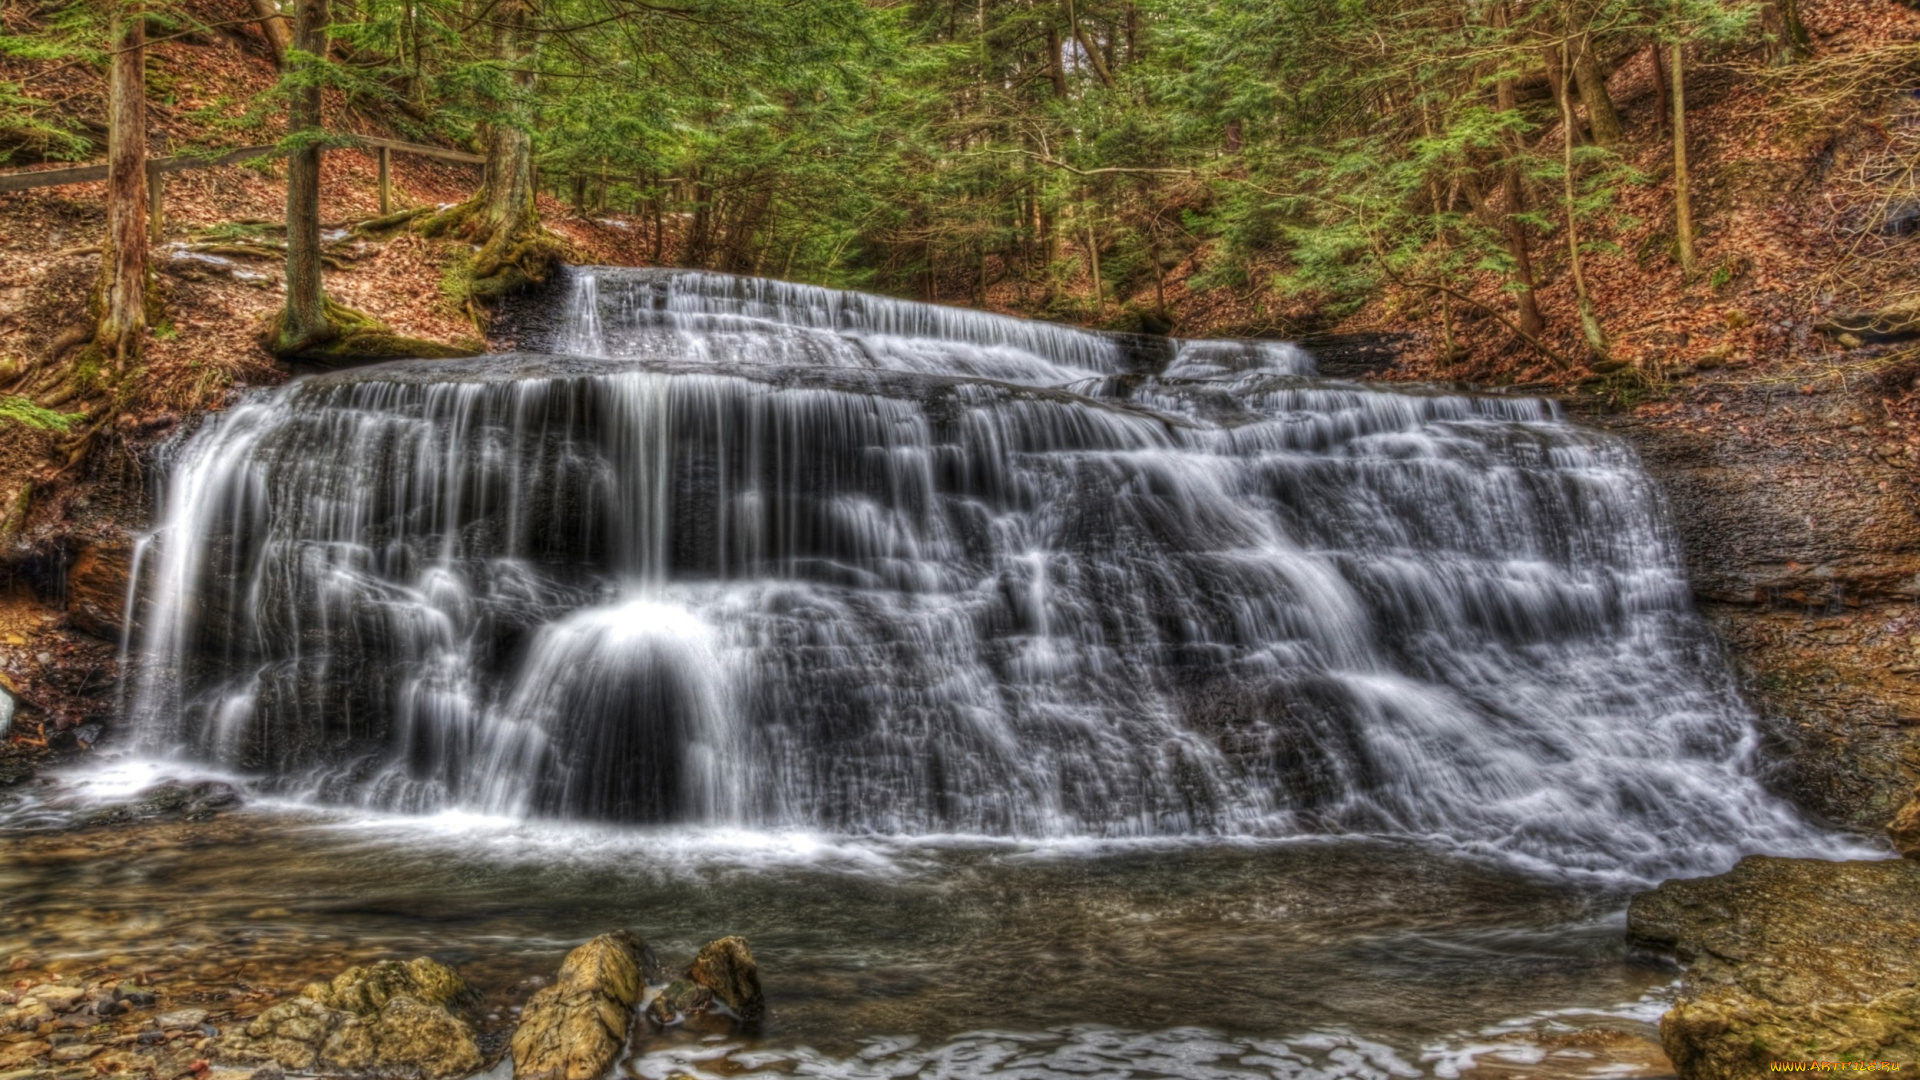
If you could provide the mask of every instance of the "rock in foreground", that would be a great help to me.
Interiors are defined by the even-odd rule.
[[[1683,1080],[1766,1077],[1773,1062],[1920,1061],[1920,861],[1837,862],[1752,856],[1719,877],[1669,881],[1632,899],[1628,917],[1628,935],[1641,943],[1669,949],[1688,965],[1680,997],[1661,1021],[1662,1044]]]
[[[701,950],[686,974],[688,979],[705,988],[737,1018],[747,1022],[757,1022],[764,1017],[764,998],[756,963],[745,938],[730,936],[711,942]]]
[[[568,953],[553,984],[538,991],[527,1003],[511,1043],[515,1080],[594,1080],[606,1072],[625,1045],[634,1011],[644,995],[647,976],[656,967],[645,943],[628,932],[620,931],[599,936]]]
[[[349,969],[328,983],[309,984],[301,995],[264,1011],[240,1033],[222,1040],[221,1057],[243,1063],[270,1061],[292,1071],[376,1072],[384,1076],[411,1076],[434,1080],[466,1075],[484,1064],[471,1026],[455,1012],[467,1010],[477,998],[462,978],[449,968],[423,957],[405,963],[389,961]]]

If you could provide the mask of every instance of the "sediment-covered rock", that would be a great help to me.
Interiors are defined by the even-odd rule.
[[[230,1035],[218,1046],[221,1058],[239,1063],[271,1062],[296,1073],[321,1070],[415,1076],[435,1080],[472,1073],[485,1063],[470,1025],[459,1014],[478,1000],[463,979],[449,968],[425,957],[406,962],[388,961],[352,968],[328,982],[310,983],[299,996],[265,1010],[240,1033]]]
[[[511,1038],[515,1080],[594,1080],[610,1067],[626,1043],[632,1017],[644,993],[648,972],[657,968],[645,943],[630,933],[620,931],[599,936],[568,953],[554,983],[536,992],[523,1009],[520,1025]]]
[[[1671,950],[1688,965],[1679,999],[1661,1022],[1662,1044],[1683,1080],[1723,1080],[1767,1076],[1774,1061],[1920,1061],[1920,861],[1838,862],[1753,856],[1718,877],[1669,881],[1632,899],[1628,934],[1637,942]]]

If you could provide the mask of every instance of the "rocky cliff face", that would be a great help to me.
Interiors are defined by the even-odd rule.
[[[1876,830],[1891,818],[1920,779],[1920,534],[1914,478],[1920,447],[1920,428],[1894,397],[1908,388],[1879,378],[1752,379],[1699,385],[1673,401],[1642,408],[1631,415],[1594,418],[1632,441],[1666,491],[1702,611],[1716,627],[1760,717],[1772,784],[1811,812],[1836,824]]]

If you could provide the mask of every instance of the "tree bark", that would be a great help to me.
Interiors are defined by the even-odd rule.
[[[1522,287],[1516,294],[1517,312],[1521,329],[1529,336],[1538,338],[1546,326],[1535,295],[1536,284],[1527,234],[1518,216],[1526,210],[1526,193],[1518,161],[1510,160],[1500,169],[1503,197],[1502,228],[1509,252],[1515,263],[1514,281]],[[1496,106],[1502,114],[1513,114],[1517,108],[1517,94],[1512,78],[1499,78],[1496,83]],[[1502,143],[1509,160],[1517,158],[1521,151],[1520,139],[1516,132],[1509,130],[1503,134]],[[1501,30],[1507,30],[1509,17],[1506,3],[1496,4],[1493,13],[1494,25]]]
[[[1577,204],[1574,174],[1574,112],[1564,82],[1559,102],[1563,123],[1563,178],[1570,274],[1575,290],[1582,331],[1594,360],[1604,362],[1609,359],[1610,346],[1603,328],[1598,319],[1587,288],[1582,266],[1577,216]],[[1568,48],[1564,40],[1560,48]]]
[[[323,289],[320,236],[320,173],[323,151],[317,143],[301,146],[288,157],[286,226],[288,250],[286,281],[286,304],[273,348],[280,354],[295,353],[330,340],[338,333],[327,316]],[[296,0],[292,47],[298,54],[291,66],[303,77],[290,98],[289,133],[316,138],[322,129],[322,103],[318,72],[309,69],[326,62],[329,15],[327,0]]]
[[[1690,282],[1697,277],[1698,265],[1694,242],[1694,224],[1691,209],[1683,73],[1683,43],[1676,38],[1671,47],[1672,115],[1677,246],[1684,281]]]
[[[1653,74],[1656,93],[1656,129],[1658,134],[1665,135],[1670,131],[1669,125],[1671,112],[1671,93],[1667,70],[1664,65],[1660,44],[1656,41],[1650,45],[1651,69]]]
[[[1624,127],[1607,91],[1607,75],[1593,49],[1591,35],[1581,33],[1571,67],[1578,85],[1581,100],[1585,104],[1590,133],[1595,144],[1604,147],[1614,146],[1623,139]]]
[[[283,67],[290,44],[290,35],[286,20],[279,10],[274,0],[251,0],[252,7],[276,67]]]
[[[1048,52],[1048,70],[1055,96],[1065,98],[1068,92],[1062,55],[1063,42],[1057,29],[1050,26],[1046,30],[1045,41]]]
[[[102,253],[99,314],[93,340],[118,370],[124,370],[137,358],[147,325],[146,296],[149,277],[146,109],[144,86],[145,13],[120,9],[113,23],[109,98],[108,229]]]

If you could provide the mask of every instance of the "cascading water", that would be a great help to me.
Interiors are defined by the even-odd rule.
[[[254,771],[327,799],[414,812],[459,807],[513,815],[869,832],[1076,836],[1373,832],[1443,839],[1529,864],[1645,876],[1813,844],[1811,833],[1746,775],[1752,726],[1696,617],[1659,498],[1621,443],[1566,423],[1546,401],[1324,382],[1297,348],[1253,342],[1140,343],[1007,318],[759,280],[680,272],[582,269],[544,352],[394,364],[305,379],[219,414],[178,447],[167,474],[162,521],[140,557],[149,597],[130,704],[149,747]]]

